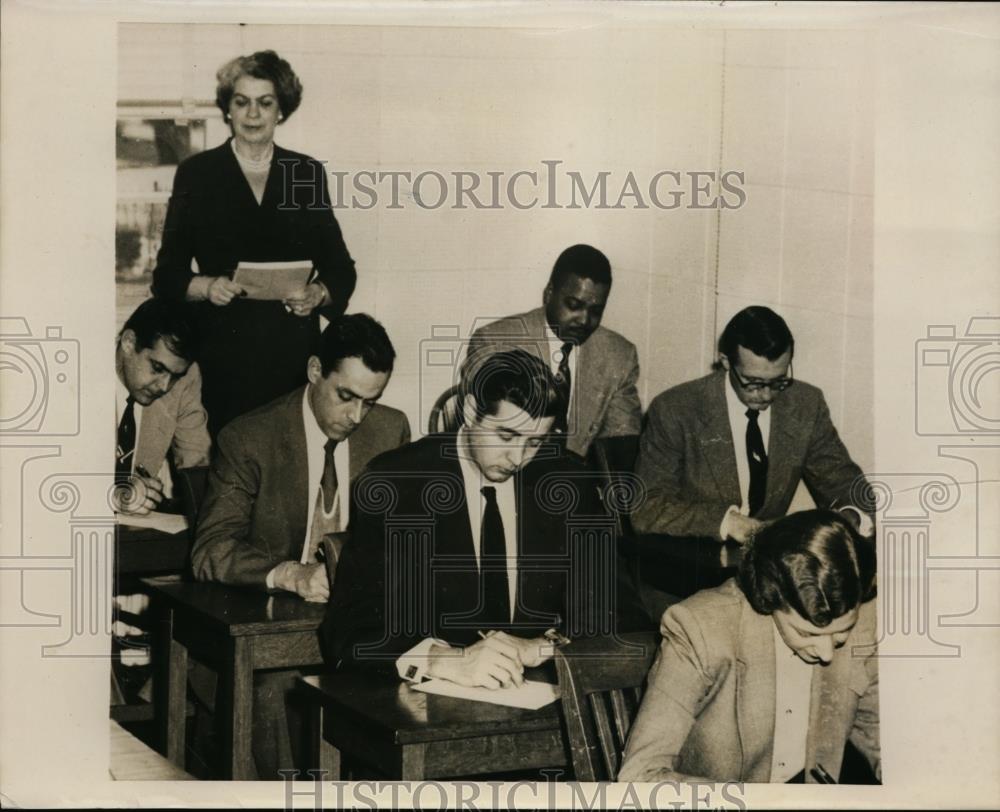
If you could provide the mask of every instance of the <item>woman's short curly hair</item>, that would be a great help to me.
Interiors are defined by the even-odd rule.
[[[739,585],[754,610],[760,614],[768,615],[779,609],[793,609],[808,622],[821,628],[875,596],[875,555],[873,542],[862,538],[842,515],[831,510],[809,510],[789,515],[764,529],[747,546],[738,576]]]
[[[217,72],[216,104],[227,118],[229,113],[229,107],[234,91],[236,81],[243,75],[271,81],[274,86],[283,120],[287,120],[300,105],[303,89],[300,81],[288,62],[272,50],[257,51],[250,55],[237,57],[224,64]]]

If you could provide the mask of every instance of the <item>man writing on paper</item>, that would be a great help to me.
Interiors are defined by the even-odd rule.
[[[208,465],[210,446],[206,413],[201,401],[201,379],[198,366],[191,362],[195,352],[195,334],[184,305],[151,298],[141,304],[127,320],[119,336],[115,356],[117,381],[116,408],[118,419],[116,458],[116,481],[132,485],[115,490],[116,511],[144,515],[155,509],[164,498],[164,469],[169,451],[176,469]]]
[[[491,355],[467,382],[463,394],[464,424],[457,433],[433,435],[377,458],[353,487],[351,537],[341,559],[337,584],[321,632],[326,661],[334,668],[368,668],[393,672],[410,682],[437,676],[463,685],[493,688],[522,683],[523,668],[538,665],[552,653],[544,632],[558,628],[569,636],[610,630],[613,599],[607,584],[590,584],[582,577],[584,556],[610,584],[615,574],[599,565],[614,560],[613,527],[597,497],[598,479],[574,456],[561,455],[555,443],[545,442],[563,402],[546,364],[521,349]]]
[[[118,514],[145,515],[157,509],[170,493],[172,483],[167,460],[169,455],[176,471],[208,464],[210,445],[206,413],[201,400],[201,379],[198,366],[191,361],[196,351],[195,332],[183,304],[151,298],[139,305],[127,320],[119,336],[115,352],[117,436],[114,505]],[[116,619],[114,640],[113,697],[116,705],[146,697],[149,678],[147,640],[141,629]],[[137,616],[143,614],[149,598],[135,580],[116,578],[115,608]]]
[[[293,593],[308,601],[325,602],[331,593],[326,566],[316,558],[322,539],[345,530],[350,517],[349,484],[377,454],[410,441],[407,417],[397,410],[377,404],[392,374],[395,352],[383,326],[364,313],[336,317],[321,335],[319,352],[307,359],[307,385],[249,414],[237,418],[221,430],[192,554],[192,567],[196,579]],[[294,766],[291,748],[298,732],[291,716],[285,721],[285,698],[294,685],[295,671],[260,674],[255,682],[253,752],[261,778],[277,778],[277,769]]]
[[[710,375],[666,390],[651,402],[641,439],[636,471],[647,487],[647,499],[633,512],[632,523],[638,532],[746,542],[767,523],[786,515],[800,481],[804,481],[818,506],[838,508],[865,535],[871,534],[873,505],[868,502],[855,507],[850,503],[867,499],[864,477],[838,436],[820,389],[792,378],[793,337],[784,320],[769,308],[753,305],[734,315],[719,339],[719,369]]]

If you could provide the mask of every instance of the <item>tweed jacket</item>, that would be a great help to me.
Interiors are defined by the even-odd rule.
[[[206,497],[201,511],[192,552],[192,567],[196,579],[266,589],[266,575],[276,564],[286,560],[299,560],[305,535],[310,496],[308,492],[308,468],[302,406],[304,386],[230,423],[219,433],[217,452],[210,471]],[[375,455],[410,441],[409,424],[404,414],[390,407],[376,405],[349,438],[349,474],[353,481]]]
[[[666,610],[660,626],[664,639],[648,678],[647,690],[629,736],[619,781],[696,780],[770,782],[775,712],[775,643],[772,618],[755,613],[733,579],[717,588],[704,591]],[[848,738],[871,765],[881,780],[875,602],[862,604],[857,622],[844,646],[836,650],[830,665],[814,665],[805,760],[807,782],[813,782],[808,770],[819,763],[835,778],[840,772],[845,744]]]
[[[727,507],[741,504],[735,447],[726,404],[726,372],[717,372],[669,389],[656,397],[650,405],[640,441],[636,472],[646,486],[646,500],[635,506],[631,521],[637,532],[670,534],[674,536],[716,538]],[[865,512],[873,512],[863,473],[852,460],[833,425],[821,390],[800,380],[773,400],[772,409],[765,502],[756,517],[767,520],[785,516],[800,481],[804,481],[819,508],[840,507],[853,504]]]
[[[159,471],[166,458],[168,450],[172,453],[174,464],[178,469],[208,465],[211,442],[207,429],[207,416],[201,400],[201,375],[197,364],[191,364],[185,375],[178,380],[168,393],[143,407],[135,453],[135,463],[154,475]]]
[[[568,450],[585,457],[591,444],[596,438],[639,434],[642,412],[636,386],[639,374],[638,358],[635,346],[616,332],[599,326],[596,331],[579,347],[568,424],[566,444]],[[553,353],[561,346],[547,335],[544,308],[537,308],[528,312],[504,318],[477,329],[471,337],[465,364],[464,376],[470,374],[477,364],[493,353],[505,349],[522,348],[550,365]]]

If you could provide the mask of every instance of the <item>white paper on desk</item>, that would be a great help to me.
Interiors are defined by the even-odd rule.
[[[188,522],[184,514],[177,514],[161,512],[152,512],[144,515],[119,514],[117,518],[118,524],[134,527],[157,530],[169,534],[175,534],[188,529]]]
[[[246,290],[246,298],[260,300],[281,300],[290,296],[299,294],[308,282],[313,270],[313,266],[310,260],[287,262],[239,262],[232,280]]]
[[[533,710],[543,707],[559,698],[558,686],[546,682],[527,680],[519,687],[491,689],[478,687],[467,687],[446,680],[433,679],[410,686],[416,690],[441,695]]]

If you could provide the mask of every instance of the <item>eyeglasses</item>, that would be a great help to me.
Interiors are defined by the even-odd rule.
[[[760,391],[766,388],[774,392],[782,392],[794,384],[792,364],[789,363],[789,376],[768,381],[750,380],[744,380],[732,365],[730,371],[734,379],[739,385],[741,389],[750,392]]]

